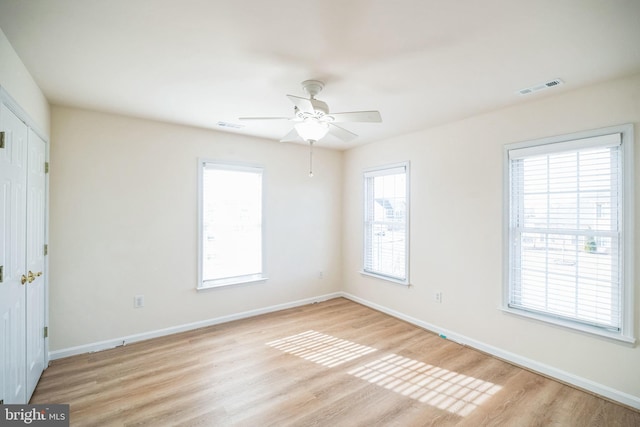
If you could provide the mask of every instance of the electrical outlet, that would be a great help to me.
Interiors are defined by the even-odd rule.
[[[443,296],[442,292],[436,292],[434,295],[435,301],[438,303],[442,303]]]
[[[134,298],[134,308],[140,308],[144,307],[144,295],[136,295]]]

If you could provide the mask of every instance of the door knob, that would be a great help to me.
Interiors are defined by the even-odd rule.
[[[27,281],[28,280],[26,276],[24,275],[22,275],[21,278],[21,284],[24,285]]]
[[[29,271],[27,277],[28,275],[27,280],[30,284],[31,283],[38,277],[42,275],[42,272],[34,273],[31,271]]]

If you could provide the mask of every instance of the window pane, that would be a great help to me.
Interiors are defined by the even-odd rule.
[[[519,157],[510,161],[510,212],[514,244],[511,255],[511,277],[509,287],[509,306],[608,328],[619,328],[621,324],[620,297],[621,293],[619,247],[620,232],[618,227],[620,183],[618,174],[619,146],[605,148],[592,146],[582,150],[575,148],[568,152],[550,150],[549,154],[541,154],[541,149],[535,150],[535,155]]]
[[[213,167],[209,165],[204,167],[202,188],[203,210],[202,245],[203,249],[202,276],[204,281],[258,274],[262,272],[262,174],[260,170],[243,170],[225,169],[221,166]]]
[[[405,167],[393,167],[386,169],[380,169],[365,173],[365,245],[364,270],[371,273],[406,281],[407,275],[407,205],[407,179]]]

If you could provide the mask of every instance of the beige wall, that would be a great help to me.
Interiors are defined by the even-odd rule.
[[[54,106],[52,112],[51,194],[50,277],[50,311],[51,351],[58,350],[215,318],[327,294],[339,290],[341,278],[341,215],[342,153],[319,148],[314,151],[315,177],[308,178],[308,148],[302,145],[288,144],[157,122]],[[266,269],[270,279],[265,283],[242,285],[196,292],[197,273],[197,161],[199,157],[259,164],[265,166]],[[145,308],[133,309],[133,297],[140,294],[145,295]]]
[[[635,124],[636,200],[640,200],[640,148],[637,143],[640,136],[640,80],[639,76],[611,82],[471,118],[435,128],[346,151],[344,162],[343,289],[352,295],[498,349],[600,384],[633,395],[640,402],[640,349],[505,314],[499,308],[501,303],[503,262],[502,249],[502,160],[504,144],[626,123]],[[362,172],[366,167],[411,160],[411,242],[410,273],[412,286],[407,288],[360,275],[362,245]],[[640,315],[638,311],[640,292],[638,287],[640,247],[635,245],[635,333],[640,331]],[[443,303],[437,304],[433,296],[436,291],[443,293]],[[636,201],[635,224],[640,223],[640,210]]]
[[[48,102],[28,71],[23,64],[13,49],[2,30],[0,28],[0,84],[30,117],[33,122],[33,125],[45,135],[49,135],[50,114]]]

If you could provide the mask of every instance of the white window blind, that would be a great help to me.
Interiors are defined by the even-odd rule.
[[[408,283],[408,187],[408,164],[402,164],[368,170],[364,174],[364,192],[365,198],[364,217],[364,273],[373,275],[403,283]]]
[[[508,150],[509,186],[509,260],[508,307],[618,333],[623,326],[624,291],[623,272],[623,164],[620,133],[569,141]]]
[[[199,287],[205,288],[265,279],[263,275],[262,186],[262,168],[207,162],[201,162],[201,221],[200,232],[201,262]]]

